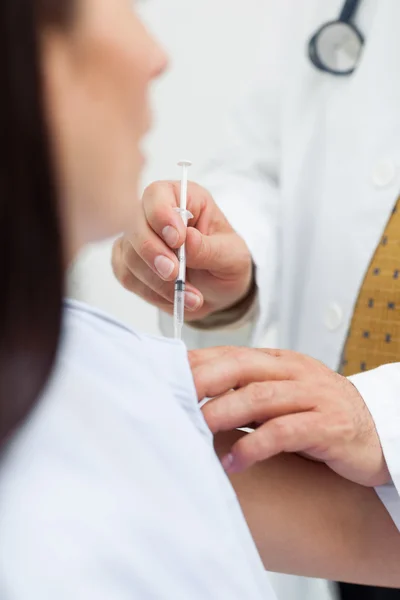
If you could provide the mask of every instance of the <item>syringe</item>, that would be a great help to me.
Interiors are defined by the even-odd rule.
[[[177,278],[175,282],[174,303],[174,313],[173,317],[174,325],[174,335],[175,339],[181,339],[184,320],[185,294],[186,276],[186,253],[185,244],[183,244],[178,251],[179,270]],[[187,209],[188,170],[192,163],[189,161],[179,161],[178,166],[182,167],[182,171],[180,197],[180,207],[175,209],[180,215],[186,227],[188,222],[193,216]]]

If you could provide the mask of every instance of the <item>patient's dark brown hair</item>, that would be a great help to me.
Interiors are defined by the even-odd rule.
[[[30,411],[47,383],[56,355],[61,325],[64,268],[56,186],[44,108],[40,59],[40,34],[44,26],[66,28],[72,20],[73,0],[0,0],[0,142],[3,148],[0,160],[0,448]]]

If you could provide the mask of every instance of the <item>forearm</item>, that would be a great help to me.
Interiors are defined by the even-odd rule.
[[[374,491],[351,483],[339,477],[323,465],[311,462],[292,455],[282,455],[254,467],[245,473],[232,476],[232,483],[237,493],[250,528],[266,568],[271,571],[388,587],[400,587],[400,534]],[[235,437],[242,435],[236,432],[216,436],[216,447],[220,456],[229,451]]]

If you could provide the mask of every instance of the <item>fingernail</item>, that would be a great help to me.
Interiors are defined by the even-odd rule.
[[[190,310],[195,310],[200,307],[201,300],[197,295],[191,292],[186,292],[185,295],[185,307],[189,309]]]
[[[234,461],[234,459],[233,454],[228,454],[222,459],[221,463],[223,467],[226,472],[230,472],[230,471],[232,468]]]
[[[174,227],[170,226],[166,226],[162,231],[162,235],[164,240],[170,247],[175,247],[178,242],[179,238],[179,234],[178,232]]]
[[[159,255],[161,256],[157,256],[154,262],[155,267],[160,276],[164,279],[168,279],[171,275],[173,271],[175,266],[172,260],[164,256]]]

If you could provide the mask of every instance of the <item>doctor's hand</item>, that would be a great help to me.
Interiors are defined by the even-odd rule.
[[[250,253],[244,241],[233,229],[208,192],[194,183],[188,183],[188,210],[194,215],[186,232],[181,217],[174,210],[179,204],[180,182],[157,182],[147,188],[128,233],[113,245],[113,266],[115,274],[125,288],[135,293],[150,303],[169,313],[173,311],[174,284],[178,271],[178,262],[175,252],[186,239],[187,265],[186,320],[200,320],[213,313],[218,312],[235,305],[247,296],[252,286],[252,261]]]
[[[256,430],[239,440],[224,459],[223,464],[228,473],[240,472],[254,464],[281,453],[299,453],[311,459],[324,462],[334,471],[345,478],[365,486],[377,486],[391,481],[373,420],[360,394],[350,381],[334,372],[318,361],[294,352],[273,350],[222,347],[190,352],[189,356],[199,400],[210,397],[214,398],[203,407],[204,416],[212,432],[217,433],[251,425]]]

